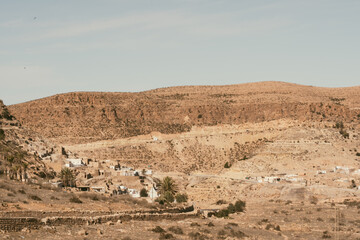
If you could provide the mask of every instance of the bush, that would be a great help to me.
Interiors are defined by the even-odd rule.
[[[235,203],[235,211],[238,212],[242,212],[244,211],[246,206],[246,202],[241,200],[237,200]]]
[[[80,203],[78,204],[83,203],[78,197],[74,196],[71,198],[70,197],[70,202],[75,203]]]
[[[163,196],[162,195],[163,200],[169,203],[175,202],[174,201],[174,197],[172,193],[170,192],[165,192]]]
[[[172,234],[168,233],[161,233],[159,238],[160,240],[167,239],[174,239],[174,236]]]
[[[140,197],[148,197],[148,194],[146,189],[144,188],[142,188],[140,192]]]
[[[183,230],[179,227],[177,227],[173,226],[168,229],[168,230],[176,234],[182,235],[183,234]]]
[[[230,216],[229,215],[229,210],[227,209],[223,209],[215,213],[215,216],[219,218],[226,217]]]
[[[160,226],[156,226],[155,228],[150,231],[152,231],[156,233],[165,233],[166,231],[162,228]]]
[[[322,238],[325,239],[331,238],[331,236],[328,231],[324,231],[323,234]]]
[[[192,227],[196,227],[194,226],[198,227],[201,225],[197,224],[199,223],[193,222],[189,225]]]
[[[230,168],[231,166],[232,165],[228,162],[226,162],[224,166],[224,168]]]
[[[176,202],[180,203],[189,201],[188,200],[188,198],[187,194],[178,194],[175,196]]]
[[[210,239],[205,235],[200,234],[202,233],[197,232],[193,232],[189,233],[189,235],[190,239],[197,240],[201,240]]]
[[[22,194],[26,194],[26,192],[22,189],[18,190],[18,192]]]
[[[211,222],[210,222],[206,225],[209,227],[214,227],[215,225]]]
[[[344,127],[344,125],[342,121],[341,122],[337,122],[334,127],[338,129],[343,129]]]
[[[39,197],[35,195],[31,195],[30,198],[30,199],[38,201],[42,201],[43,200]]]
[[[357,154],[356,152],[356,156],[360,156],[360,155],[359,151]]]
[[[13,118],[13,117],[9,112],[7,108],[4,108],[2,113],[2,117],[8,120],[12,120]]]
[[[227,210],[228,210],[230,214],[235,213],[236,209],[235,211],[235,207],[234,204],[230,203],[228,206]]]
[[[162,198],[158,198],[154,200],[156,201],[154,202],[158,202],[160,205],[164,205],[165,203],[165,202]]]
[[[4,140],[5,138],[5,133],[3,129],[0,129],[0,140]]]
[[[345,138],[349,138],[349,133],[346,132],[346,130],[342,129],[338,132]]]
[[[224,200],[218,200],[216,203],[216,205],[220,205],[228,203]]]

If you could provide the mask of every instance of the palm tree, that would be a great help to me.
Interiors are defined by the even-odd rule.
[[[174,180],[170,177],[168,177],[168,176],[164,178],[160,184],[160,194],[162,195],[166,193],[167,192],[171,194],[171,195],[175,195],[177,191],[177,187]]]
[[[64,186],[67,187],[71,187],[75,186],[75,178],[72,172],[69,168],[63,168],[60,173],[60,178],[62,181]]]

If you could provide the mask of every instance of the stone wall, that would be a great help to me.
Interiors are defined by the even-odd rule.
[[[25,217],[21,218],[0,218],[0,230],[7,231],[20,231],[24,228],[32,229],[36,229],[40,227],[41,226],[41,222],[39,219],[35,218],[30,218]]]
[[[76,225],[84,225],[101,224],[109,222],[126,221],[134,220],[141,221],[155,221],[164,219],[173,220],[180,220],[188,218],[193,218],[198,216],[198,214],[193,212],[194,210],[193,206],[188,207],[167,209],[158,210],[138,211],[112,213],[108,212],[66,212],[65,216],[60,212],[37,212],[33,211],[21,212],[12,212],[13,216],[11,217],[4,217],[4,215],[11,216],[11,212],[1,213],[0,222],[0,230],[9,232],[20,231],[25,228],[32,229],[37,229],[42,226]],[[35,216],[37,217],[24,217],[29,215]],[[21,215],[22,212],[25,215]]]

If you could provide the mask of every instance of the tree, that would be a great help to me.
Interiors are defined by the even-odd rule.
[[[142,188],[140,192],[140,197],[148,197],[148,194],[146,189],[144,188]]]
[[[172,195],[174,196],[175,195],[177,191],[177,187],[174,180],[170,177],[169,178],[168,176],[164,178],[160,184],[160,194],[162,195],[168,192]]]
[[[174,180],[170,177],[166,176],[159,184],[160,186],[159,190],[160,194],[159,202],[160,201],[171,203],[174,202],[175,196],[175,195],[177,192],[177,187]]]
[[[72,171],[68,168],[63,168],[60,173],[60,178],[62,181],[64,186],[67,187],[74,187],[75,185],[75,177]]]

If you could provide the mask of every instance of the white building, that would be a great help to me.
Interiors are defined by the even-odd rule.
[[[140,196],[140,192],[138,190],[134,189],[128,189],[128,191],[129,195],[135,198],[139,198]]]
[[[349,167],[340,166],[337,166],[334,168],[334,172],[342,173],[349,174]]]
[[[149,196],[152,200],[157,198],[158,196],[159,198],[159,195],[157,191],[158,190],[154,188],[154,187],[153,185],[149,192]]]
[[[74,167],[79,167],[84,166],[83,160],[81,159],[67,159],[65,160],[66,162],[65,167],[71,168]]]

